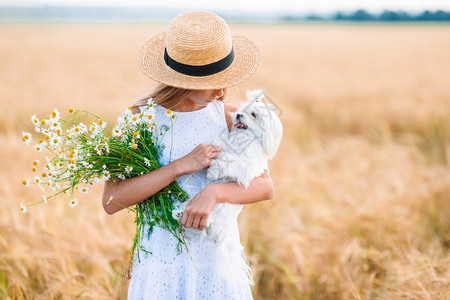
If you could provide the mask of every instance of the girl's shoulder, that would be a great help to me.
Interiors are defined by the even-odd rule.
[[[238,109],[238,107],[232,104],[228,103],[224,103],[224,107],[225,115],[226,120],[229,131],[231,131],[232,125],[232,118],[231,113],[233,113],[237,111]]]
[[[234,112],[238,110],[238,107],[232,104],[228,103],[224,103],[224,105],[225,113],[228,114],[231,112]]]

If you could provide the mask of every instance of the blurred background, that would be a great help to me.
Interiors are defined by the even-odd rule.
[[[137,65],[137,54],[142,44],[152,36],[165,30],[168,21],[180,13],[191,10],[211,10],[229,22],[232,33],[248,36],[260,49],[263,59],[260,70],[247,83],[231,89],[227,101],[238,105],[248,89],[262,88],[281,109],[284,135],[279,152],[269,164],[276,191],[274,200],[246,206],[240,216],[241,241],[252,266],[256,283],[253,292],[255,299],[449,299],[450,277],[450,1],[287,1],[228,1],[224,4],[201,0],[183,1],[170,0],[155,4],[144,1],[110,1],[28,0],[0,2],[0,137],[0,299],[125,299],[128,283],[124,273],[135,230],[134,215],[123,211],[109,217],[101,206],[101,185],[91,189],[88,195],[79,196],[79,205],[71,210],[65,197],[56,198],[48,203],[30,207],[27,214],[20,213],[20,203],[29,204],[40,200],[41,192],[37,187],[24,188],[21,180],[33,178],[32,161],[45,157],[20,141],[22,131],[33,131],[29,116],[47,117],[55,106],[64,114],[70,106],[95,113],[111,123],[127,107],[156,84],[141,73]]]

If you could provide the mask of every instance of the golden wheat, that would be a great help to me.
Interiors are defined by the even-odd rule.
[[[251,262],[257,284],[253,290],[256,299],[449,299],[450,281],[450,88],[450,27],[430,25],[233,25],[231,31],[251,37],[260,48],[263,56],[262,67],[252,80],[231,91],[230,99],[241,99],[246,89],[262,87],[281,109],[285,133],[279,152],[270,165],[277,192],[272,201],[246,206],[240,218],[242,240]],[[134,232],[133,215],[125,211],[109,217],[102,211],[99,187],[82,199],[77,209],[70,209],[63,198],[30,209],[27,215],[20,214],[19,202],[33,203],[40,192],[20,186],[23,177],[32,177],[31,162],[38,154],[22,144],[19,137],[21,130],[31,130],[30,115],[45,116],[55,107],[62,109],[71,106],[92,111],[113,121],[120,112],[155,84],[140,73],[136,63],[137,52],[146,39],[165,29],[163,25],[5,24],[0,24],[0,107],[2,114],[0,121],[0,200],[0,297],[10,299],[50,299],[54,298],[125,299],[128,281],[121,276]]]

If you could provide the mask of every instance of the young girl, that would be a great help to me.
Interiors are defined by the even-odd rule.
[[[260,63],[259,52],[249,40],[243,37],[231,35],[227,24],[219,16],[206,12],[189,12],[172,19],[166,32],[155,36],[144,45],[139,57],[141,68],[146,75],[160,83],[149,96],[135,104],[134,113],[139,112],[139,107],[145,107],[148,97],[156,103],[154,117],[156,126],[171,125],[171,119],[166,116],[169,108],[175,116],[175,121],[170,131],[160,141],[164,146],[160,160],[162,167],[150,173],[120,181],[104,183],[103,205],[106,212],[111,215],[125,207],[137,204],[176,180],[191,198],[180,222],[186,229],[186,238],[189,251],[177,252],[177,240],[167,231],[155,226],[150,236],[144,235],[140,244],[150,253],[142,251],[135,258],[128,293],[128,299],[252,299],[250,288],[251,276],[240,244],[237,223],[237,216],[243,205],[273,198],[273,185],[268,172],[254,179],[246,189],[235,182],[212,182],[206,178],[206,169],[221,151],[220,147],[208,143],[227,130],[232,130],[230,112],[236,111],[237,107],[223,103],[227,87],[233,86],[245,80],[255,72]],[[228,219],[233,226],[230,242],[225,249],[216,242],[200,237],[208,218],[216,203],[236,203],[236,213]],[[108,202],[112,195],[115,202]]]

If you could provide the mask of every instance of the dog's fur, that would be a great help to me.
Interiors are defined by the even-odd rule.
[[[221,146],[223,151],[218,158],[212,160],[211,164],[207,171],[207,178],[214,181],[219,180],[235,181],[246,188],[254,178],[260,176],[264,171],[267,165],[267,160],[272,159],[276,152],[280,143],[282,135],[282,125],[280,120],[274,110],[274,107],[268,103],[262,101],[265,93],[260,90],[255,90],[247,93],[247,101],[242,103],[239,109],[231,115],[233,122],[233,126],[230,133],[218,137],[212,144]],[[205,233],[207,237],[212,239],[217,242],[225,239],[230,225],[230,217],[236,218],[241,208],[239,205],[225,204],[217,204],[211,213],[207,222]],[[182,214],[187,203],[183,203],[182,207],[174,211],[174,218],[181,220]]]

